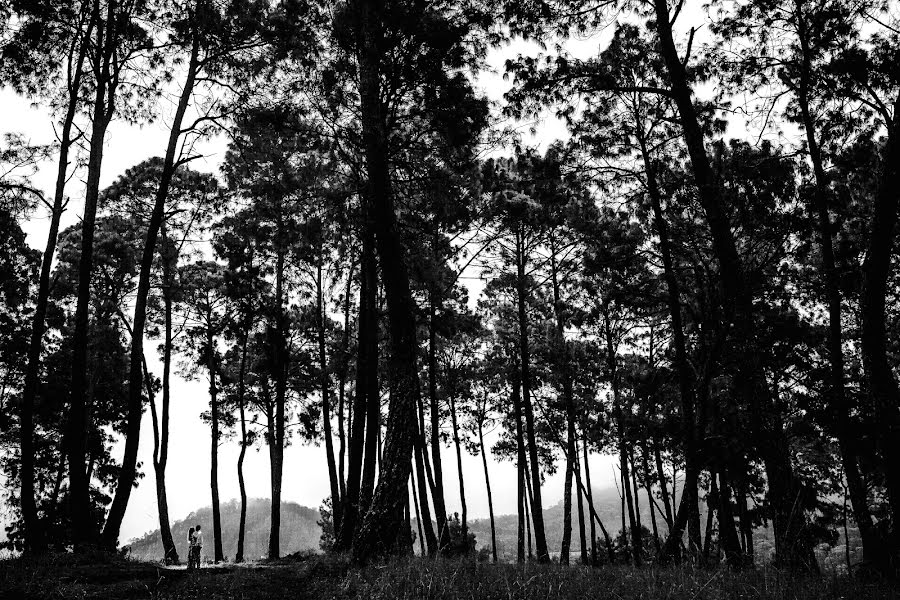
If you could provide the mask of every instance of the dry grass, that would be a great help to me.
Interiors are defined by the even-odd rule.
[[[834,576],[795,578],[774,570],[762,569],[741,573],[716,570],[667,569],[618,567],[595,569],[581,567],[495,565],[465,561],[406,559],[359,569],[351,569],[343,556],[300,557],[271,564],[234,565],[192,573],[165,569],[157,565],[99,556],[79,558],[63,555],[37,560],[0,560],[0,598],[93,598],[102,600],[143,598],[152,599],[268,599],[283,598],[321,600],[377,599],[392,600],[416,599],[435,600],[583,600],[704,600],[745,599],[749,600],[874,599],[900,599],[900,588],[886,580],[865,582]]]
[[[694,570],[685,568],[639,569],[624,566],[595,569],[580,567],[495,565],[466,562],[428,562],[416,560],[380,568],[374,567],[349,573],[346,578],[348,591],[358,598],[457,600],[474,598],[489,600],[579,600],[583,599],[672,600],[770,599],[774,600],[900,598],[900,589],[886,582],[864,582],[833,577],[815,577],[795,578],[779,571],[762,569],[735,574],[726,570]]]

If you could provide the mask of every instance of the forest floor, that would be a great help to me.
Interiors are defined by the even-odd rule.
[[[739,573],[710,569],[609,567],[599,568],[476,563],[468,561],[406,559],[361,569],[351,568],[342,557],[303,556],[270,563],[208,567],[194,572],[116,558],[97,557],[82,559],[63,554],[39,560],[10,559],[0,562],[0,599],[236,599],[274,599],[281,598],[321,600],[370,599],[398,600],[411,599],[444,600],[480,599],[555,600],[614,600],[835,599],[900,599],[900,586],[886,581],[863,581],[832,575],[794,578],[772,569],[760,569]]]

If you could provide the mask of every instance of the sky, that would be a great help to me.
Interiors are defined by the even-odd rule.
[[[208,384],[202,381],[186,381],[176,374],[172,382],[169,460],[166,476],[170,519],[174,522],[211,503],[210,481],[211,439],[209,428],[199,417],[208,406]],[[108,131],[101,176],[101,190],[129,168],[150,157],[163,155],[167,139],[170,110],[163,108],[163,117],[152,124],[132,125],[114,120]],[[330,493],[324,446],[295,441],[285,449],[283,500],[317,508]],[[123,544],[159,527],[152,461],[152,425],[149,413],[144,411],[138,457],[143,477],[131,495],[119,539]],[[48,110],[4,87],[0,92],[0,133],[19,132],[35,145],[54,141],[53,121]],[[516,470],[513,462],[499,462],[489,455],[495,514],[508,514],[516,512]],[[466,483],[466,496],[470,518],[488,517],[488,508],[481,457],[464,454],[462,467]],[[487,60],[490,68],[479,76],[476,86],[498,103],[510,83],[502,78],[504,59],[532,49],[522,42],[492,53]],[[244,468],[248,497],[269,497],[269,466],[267,446],[259,445],[247,452]],[[234,437],[221,441],[219,451],[219,490],[222,503],[239,498],[236,465],[239,447]],[[455,450],[451,447],[442,448],[447,509],[452,512],[460,510]],[[190,165],[195,170],[217,173],[227,147],[224,136],[207,141],[200,147],[203,157]],[[563,124],[552,117],[537,123],[537,134],[527,133],[527,124],[522,128],[527,142],[542,148],[567,135]],[[77,223],[81,216],[84,186],[83,171],[68,182],[67,194],[72,200],[62,220],[62,228]],[[40,209],[23,224],[29,245],[44,250],[49,216]],[[590,465],[595,488],[614,486],[613,457],[593,456]],[[561,502],[564,464],[555,474],[547,477],[543,489],[546,507]],[[51,157],[35,175],[31,183],[51,196],[55,181],[55,157]],[[149,368],[158,378],[162,371],[156,340],[147,342]],[[575,41],[581,53],[596,51],[598,41]],[[479,280],[467,279],[474,302],[482,286]],[[120,440],[112,452],[121,461],[123,445]],[[485,435],[489,448],[497,438],[497,432]]]

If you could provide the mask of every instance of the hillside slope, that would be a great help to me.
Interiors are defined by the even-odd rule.
[[[302,550],[317,549],[321,530],[317,522],[320,517],[317,510],[290,502],[283,502],[281,510],[282,521],[280,547],[282,556]],[[267,552],[270,523],[270,499],[259,499],[248,500],[244,557],[248,560],[254,560],[265,556]],[[191,513],[187,518],[173,523],[172,530],[181,560],[185,560],[187,545],[186,539],[189,528],[199,523],[203,526],[205,546],[203,553],[208,556],[212,554],[212,508],[208,506]],[[220,509],[222,522],[223,548],[226,560],[233,560],[236,549],[240,511],[240,503],[235,500],[221,505]],[[160,534],[158,529],[128,544],[134,558],[142,560],[161,560],[163,554]]]

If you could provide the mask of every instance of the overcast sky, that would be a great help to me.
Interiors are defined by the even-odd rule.
[[[210,503],[210,431],[199,415],[208,408],[208,384],[202,381],[186,381],[175,375],[172,382],[171,429],[167,483],[170,517],[173,522]],[[150,157],[162,155],[168,135],[168,114],[155,123],[141,126],[114,121],[109,128],[101,178],[101,188],[110,184],[127,169]],[[285,450],[283,500],[317,508],[329,493],[328,475],[323,446],[295,441]],[[152,429],[150,416],[146,411],[142,423],[139,459],[144,477],[131,496],[121,533],[123,543],[159,527],[152,466]],[[0,133],[20,132],[35,144],[54,142],[53,122],[48,111],[7,89],[0,91]],[[514,513],[516,509],[516,471],[513,463],[496,461],[489,456],[496,515]],[[463,465],[470,518],[486,517],[488,512],[481,458],[465,455]],[[248,495],[252,497],[269,497],[269,465],[267,448],[262,444],[247,452],[244,471]],[[236,468],[239,449],[234,437],[222,441],[219,451],[219,488],[222,503],[239,497]],[[478,85],[491,99],[499,101],[510,84],[501,78],[503,61],[526,47],[517,45],[491,54],[489,61],[494,70],[480,75]],[[455,453],[452,447],[443,448],[445,491],[448,511],[457,512],[460,508]],[[225,140],[219,137],[202,145],[204,157],[190,164],[196,170],[217,173],[225,150]],[[67,185],[67,193],[72,199],[62,223],[63,228],[78,222],[81,214],[84,188],[82,172]],[[46,212],[38,211],[23,225],[31,246],[44,250],[48,220]],[[614,486],[613,458],[597,456],[590,461],[594,487]],[[543,147],[566,135],[563,125],[551,118],[541,123],[529,143]],[[563,472],[561,467],[554,476],[547,477],[544,488],[546,507],[559,502],[562,496]],[[35,186],[51,194],[55,181],[55,157],[43,165],[33,181]],[[150,339],[146,345],[150,370],[159,377],[162,370],[156,350],[158,342]],[[576,42],[580,54],[597,48],[597,40],[590,42]],[[122,443],[114,449],[116,460],[121,460]],[[496,433],[486,435],[489,447],[496,439]],[[473,295],[482,287],[476,282],[471,283]]]

